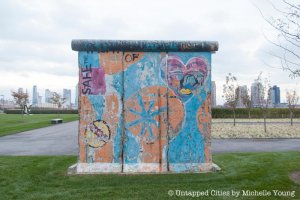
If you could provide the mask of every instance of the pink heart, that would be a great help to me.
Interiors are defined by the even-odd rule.
[[[183,63],[181,59],[177,56],[169,56],[167,62],[168,82],[169,85],[174,89],[176,93],[180,95],[179,92],[181,88],[182,90],[182,83],[186,81],[182,79],[187,75],[193,77],[194,81],[199,82],[197,83],[203,82],[207,75],[207,62],[203,59],[200,57],[194,57],[189,60],[188,61],[186,65]]]

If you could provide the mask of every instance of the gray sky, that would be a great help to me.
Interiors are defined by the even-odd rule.
[[[228,0],[224,1],[216,0],[167,0],[163,1],[155,0],[150,1],[136,0],[45,0],[1,0],[0,5],[0,23],[1,27],[0,34],[0,95],[4,94],[6,98],[11,98],[10,91],[20,87],[27,88],[31,95],[33,85],[37,85],[39,93],[44,97],[44,89],[48,88],[62,93],[62,88],[72,89],[73,100],[75,87],[78,77],[77,52],[72,51],[70,45],[72,39],[146,39],[169,40],[211,40],[219,42],[219,51],[213,55],[212,70],[212,75],[217,85],[217,104],[223,103],[222,92],[222,85],[228,72],[232,72],[238,79],[241,85],[245,84],[249,86],[261,71],[270,78],[271,84],[281,86],[281,100],[285,101],[285,90],[299,87],[299,78],[293,79],[289,78],[288,73],[276,68],[272,68],[264,63],[275,66],[279,66],[268,53],[274,47],[266,41],[264,35],[271,39],[276,37],[276,33],[267,24],[262,18],[254,4],[258,5],[266,14],[273,14],[268,1],[248,0]]]

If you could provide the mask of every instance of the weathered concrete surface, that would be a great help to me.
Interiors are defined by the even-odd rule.
[[[79,52],[79,82],[78,86],[79,96],[79,134],[78,138],[79,144],[78,171],[82,165],[82,172],[96,173],[109,172],[128,172],[187,172],[211,171],[202,163],[212,166],[211,145],[211,111],[210,107],[211,93],[211,51],[216,51],[215,47],[202,49],[203,43],[183,43],[155,42],[133,41],[128,43],[123,41],[92,41],[80,40],[71,44],[79,44]],[[185,52],[186,47],[190,50],[190,45],[194,47],[199,46],[194,52]],[[160,51],[162,47],[166,51]],[[123,51],[118,51],[119,47]]]
[[[24,132],[17,134],[1,137],[0,138],[0,155],[74,155],[78,154],[78,120],[73,122],[65,123],[51,126],[47,127]]]
[[[0,137],[0,155],[78,155],[78,121],[71,122],[30,131],[23,132],[15,135]],[[238,152],[261,152],[284,151],[300,151],[300,139],[213,139],[212,142],[213,153]]]

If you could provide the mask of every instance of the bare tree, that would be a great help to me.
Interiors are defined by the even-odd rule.
[[[270,82],[268,78],[265,78],[263,81],[261,76],[262,74],[261,72],[256,80],[255,78],[255,81],[257,84],[258,99],[257,100],[258,107],[262,110],[264,121],[264,131],[267,132],[266,121],[268,110],[269,107],[271,103],[271,89]]]
[[[278,33],[276,39],[270,40],[267,36],[266,39],[275,47],[273,52],[270,52],[271,55],[278,60],[282,69],[290,72],[290,77],[300,77],[300,5],[295,4],[292,0],[282,0],[280,1],[269,1],[269,2],[275,13],[273,16],[267,16],[266,12],[261,9],[256,5],[261,15],[268,24]]]
[[[61,95],[55,92],[53,92],[53,94],[50,100],[54,105],[57,105],[58,109],[61,109],[62,105],[65,103],[66,99],[67,98],[62,98]],[[58,114],[59,116],[59,113]]]
[[[233,111],[234,125],[235,127],[236,121],[236,114],[235,112],[237,105],[239,97],[239,89],[237,81],[237,78],[230,73],[226,76],[226,82],[223,86],[223,96],[225,99],[227,104],[232,110]]]
[[[251,116],[252,103],[250,94],[249,89],[247,89],[247,93],[243,94],[241,97],[243,105],[245,106],[248,111],[248,117],[250,120]]]
[[[24,110],[24,109],[26,105],[29,101],[29,99],[28,101],[29,96],[27,92],[25,93],[22,91],[17,91],[19,92],[12,91],[11,94],[13,96],[15,103],[19,106],[21,110],[21,114],[23,114]]]
[[[288,106],[290,113],[290,121],[292,127],[293,124],[293,114],[295,110],[297,104],[299,100],[299,96],[297,95],[296,90],[294,90],[291,92],[287,91],[286,94],[286,98],[288,105]]]

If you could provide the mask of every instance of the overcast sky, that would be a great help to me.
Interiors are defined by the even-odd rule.
[[[285,90],[299,87],[299,78],[293,79],[289,78],[289,73],[281,70],[274,62],[274,58],[270,57],[268,53],[274,47],[264,38],[264,34],[271,38],[277,36],[262,18],[254,4],[258,6],[267,14],[273,14],[268,1],[248,0],[166,0],[162,1],[156,0],[149,1],[137,0],[28,0],[0,0],[0,75],[0,95],[4,94],[6,99],[11,98],[10,93],[11,89],[16,90],[20,87],[27,88],[32,96],[32,85],[37,85],[39,93],[44,97],[45,88],[59,92],[64,88],[72,89],[72,98],[74,102],[74,92],[78,77],[77,52],[71,51],[71,39],[127,39],[136,40],[140,39],[175,40],[210,40],[219,42],[219,51],[213,55],[212,66],[212,79],[216,81],[217,89],[217,104],[223,103],[222,94],[222,85],[228,72],[232,72],[238,79],[241,85],[245,84],[249,86],[261,71],[270,78],[271,84],[281,86],[281,100],[285,101]]]

